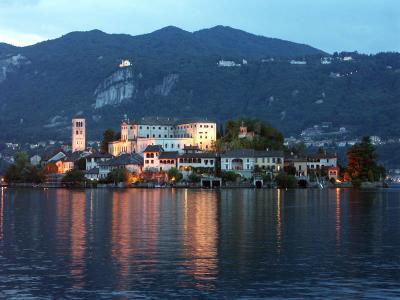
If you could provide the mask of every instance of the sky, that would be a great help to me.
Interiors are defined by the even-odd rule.
[[[72,31],[82,31],[98,29],[108,33],[125,33],[133,35],[148,33],[169,25],[173,25],[189,31],[194,31],[219,25],[229,26],[256,34],[307,44],[331,53],[335,51],[358,51],[362,53],[375,53],[385,51],[400,51],[400,0],[0,0],[0,41],[20,46],[33,44],[44,40],[53,39]]]

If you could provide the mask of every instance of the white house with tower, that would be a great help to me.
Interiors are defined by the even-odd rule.
[[[148,145],[159,145],[163,147],[164,151],[177,151],[182,154],[185,146],[197,146],[200,150],[207,151],[211,151],[216,141],[216,123],[205,119],[181,119],[167,118],[152,117],[148,118],[142,118],[134,122],[124,121],[121,122],[121,140],[109,143],[108,148],[110,154],[117,156],[123,153],[138,153],[142,154]]]

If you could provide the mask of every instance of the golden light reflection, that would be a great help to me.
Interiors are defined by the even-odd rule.
[[[340,189],[338,188],[336,188],[336,209],[335,213],[336,221],[335,225],[336,237],[336,243],[338,247],[340,244],[341,227],[341,223],[340,216],[341,218],[341,213],[340,200],[341,202],[340,195]]]
[[[57,255],[70,258],[69,269],[72,280],[72,286],[76,288],[80,288],[84,286],[84,282],[85,266],[86,262],[85,258],[86,238],[85,209],[85,193],[83,192],[70,191],[62,189],[58,189],[56,192],[56,222],[55,226],[56,230],[56,247]],[[70,245],[69,249],[69,253],[65,253],[65,245]]]
[[[279,255],[281,252],[281,233],[282,235],[281,228],[281,190],[279,189],[277,189],[277,203],[276,222],[276,235],[277,251]]]
[[[185,191],[184,198],[183,238],[183,255],[185,259],[185,263],[186,269],[182,271],[186,274],[192,276],[195,281],[196,288],[205,290],[214,288],[214,280],[216,279],[218,270],[218,260],[217,256],[218,250],[218,232],[217,215],[218,209],[217,205],[218,201],[211,195],[205,196],[204,192],[192,191]]]
[[[129,289],[129,275],[138,264],[141,267],[146,267],[147,272],[152,272],[157,262],[156,254],[158,245],[159,235],[160,204],[162,198],[161,191],[145,191],[134,193],[115,191],[112,196],[112,206],[111,243],[111,256],[113,260],[118,266],[118,289]],[[144,257],[137,258],[136,256],[145,253]]]
[[[70,234],[71,240],[71,273],[73,280],[73,287],[78,288],[83,287],[84,283],[85,263],[86,234],[85,211],[85,205],[86,201],[85,197],[85,193],[81,192],[72,192],[70,201],[71,217],[71,230]]]
[[[129,206],[130,202],[128,198],[128,194],[123,192],[113,192],[112,199],[112,209],[111,246],[112,244],[111,254],[113,258],[118,264],[119,276],[122,280],[119,280],[119,288],[126,288],[125,284],[125,280],[128,276],[129,272],[129,263],[128,263],[131,246],[130,223],[131,222]]]

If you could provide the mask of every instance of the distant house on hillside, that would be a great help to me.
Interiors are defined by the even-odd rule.
[[[302,60],[292,60],[291,59],[290,64],[295,65],[306,65],[307,63],[306,61]]]
[[[235,63],[237,62],[231,61],[221,60],[218,62],[218,66],[221,67],[239,67],[242,65],[240,64]]]
[[[125,59],[126,60],[122,60],[119,66],[121,68],[129,67],[132,66],[131,62],[129,60]]]

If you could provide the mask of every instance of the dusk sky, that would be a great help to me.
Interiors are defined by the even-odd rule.
[[[173,25],[189,31],[193,31],[218,25],[226,25],[256,34],[308,44],[329,52],[338,51],[351,51],[356,50],[363,53],[374,53],[382,51],[400,51],[400,0],[248,0],[244,1],[230,0],[100,0],[0,0],[0,41],[17,45],[29,45],[43,40],[52,39],[72,31],[84,31],[94,29],[99,29],[108,33],[125,33],[133,35],[147,33],[169,25]]]

